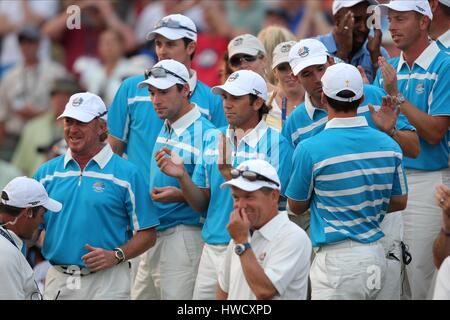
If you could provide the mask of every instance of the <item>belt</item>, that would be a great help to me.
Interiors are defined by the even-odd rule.
[[[315,251],[316,253],[320,251],[327,251],[341,249],[357,247],[377,246],[379,243],[379,241],[374,241],[370,243],[361,243],[356,241],[350,240],[345,240],[336,243],[325,245],[318,247]]]
[[[75,265],[55,265],[51,263],[54,268],[58,271],[64,274],[74,276],[86,276],[92,274],[96,273],[91,271],[87,268],[80,268],[79,266]]]
[[[167,236],[179,231],[201,231],[201,227],[196,225],[184,225],[180,224],[180,225],[175,226],[162,231],[157,231],[157,237]]]

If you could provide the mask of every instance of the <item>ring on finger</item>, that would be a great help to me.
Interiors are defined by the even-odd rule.
[[[349,27],[348,26],[344,26],[344,30],[349,30]]]
[[[445,201],[445,199],[443,198],[442,199],[441,197],[440,202],[442,205]]]

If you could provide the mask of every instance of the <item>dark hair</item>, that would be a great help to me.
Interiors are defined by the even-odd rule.
[[[15,217],[17,217],[23,209],[24,208],[20,208],[12,206],[11,206],[1,203],[0,204],[0,211],[1,213],[5,213]]]
[[[268,106],[267,105],[264,101],[263,104],[259,110],[258,109],[259,114],[259,118],[262,119],[263,115],[268,114],[271,108],[272,107]],[[257,100],[258,96],[254,94],[249,94],[250,105],[253,105],[256,100]]]
[[[177,88],[178,92],[182,92],[182,91],[184,87],[184,85],[179,83],[178,83],[176,84],[175,84]],[[190,98],[191,94],[191,92],[189,92],[188,98]]]
[[[354,111],[359,107],[360,103],[360,99],[350,102],[339,101],[331,98],[325,95],[326,98],[329,104],[335,111],[340,112],[347,112]],[[337,94],[338,97],[343,98],[353,98],[356,94],[349,90],[343,90]]]
[[[182,39],[184,43],[185,47],[186,49],[190,43],[194,41],[194,40],[184,37]],[[195,54],[195,49],[194,51],[191,55],[190,57],[191,61],[193,61]]]

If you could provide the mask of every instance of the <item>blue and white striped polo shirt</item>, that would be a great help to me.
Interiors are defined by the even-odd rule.
[[[218,168],[218,133],[213,136],[209,136],[205,141],[204,154],[204,160],[202,165],[197,165],[193,175],[193,182],[201,188],[208,188],[210,191],[210,199],[206,218],[202,232],[202,237],[205,242],[209,244],[227,244],[230,240],[230,236],[226,228],[229,221],[230,214],[233,210],[233,201],[230,188],[220,189],[220,185],[225,181]],[[250,159],[262,159],[267,161],[273,165],[277,171],[280,179],[282,188],[281,192],[283,195],[289,180],[291,169],[292,148],[286,140],[274,129],[268,127],[265,121],[260,121],[258,125],[241,139],[237,147],[234,144],[234,131],[230,130],[225,127],[219,130],[228,137],[233,149],[232,158],[233,167],[237,167],[241,163]]]
[[[403,54],[388,61],[397,71],[398,84],[398,89],[410,103],[426,114],[433,116],[450,116],[450,58],[445,52],[441,51],[435,42],[431,42],[430,44],[415,61],[411,70],[403,58]],[[447,133],[439,143],[440,144],[432,145],[419,136],[420,146],[420,155],[415,159],[404,157],[404,164],[405,168],[421,170],[440,170],[448,167],[449,138]],[[379,70],[374,84],[383,87],[383,80]]]
[[[299,142],[317,134],[323,130],[328,120],[328,113],[322,109],[314,107],[309,96],[306,92],[304,102],[294,109],[284,125],[282,131],[283,136],[295,147]],[[370,127],[377,129],[367,105],[372,104],[377,111],[380,108],[383,96],[387,96],[387,94],[384,90],[372,85],[364,85],[364,94],[365,98],[357,111],[358,115],[365,117]],[[399,115],[397,122],[397,128],[400,130],[415,130],[414,126],[411,126],[404,115]]]
[[[169,186],[173,186],[180,188],[178,180],[161,172],[155,160],[155,154],[164,147],[167,147],[180,156],[189,175],[192,176],[196,163],[202,162],[202,154],[203,140],[205,135],[214,133],[208,131],[217,131],[211,123],[203,117],[197,108],[194,108],[179,119],[170,126],[166,123],[162,128],[157,138],[153,151],[152,156],[149,160],[151,164],[150,190],[156,187],[159,188]],[[168,203],[158,202],[154,201],[154,205],[157,209],[158,215],[161,223],[157,230],[162,231],[180,224],[187,225],[200,225],[200,221],[201,215],[193,210],[186,202]]]
[[[449,30],[438,38],[436,42],[438,46],[440,49],[448,54],[450,54],[450,28]]]
[[[77,265],[81,267],[86,267],[80,258],[88,252],[85,248],[85,244],[109,250],[122,245],[130,240],[134,231],[156,227],[159,223],[156,213],[156,209],[152,204],[144,180],[136,166],[112,152],[111,147],[107,144],[98,154],[91,159],[84,169],[80,170],[78,163],[72,158],[70,150],[63,156],[58,157],[42,165],[33,177],[42,183],[50,196],[63,204],[62,210],[58,213],[45,213],[45,224],[46,234],[43,249],[44,257],[54,264],[65,265]]]
[[[126,151],[128,160],[137,165],[146,179],[146,183],[149,184],[150,172],[150,159],[155,142],[163,123],[156,113],[150,100],[150,96],[147,88],[137,88],[138,84],[145,79],[143,75],[138,75],[126,79],[121,85],[109,109],[107,118],[109,132],[113,137],[126,143]],[[212,94],[209,87],[199,81],[192,81],[195,85],[190,101],[196,104],[202,113],[214,124],[218,126],[223,126],[227,125],[220,97]],[[196,80],[195,72],[190,81]]]
[[[354,117],[352,118],[336,118],[329,121],[323,131],[315,136],[301,142],[294,152],[293,159],[293,173],[286,194],[291,199],[298,201],[310,201],[311,215],[311,237],[313,246],[321,246],[349,239],[363,243],[369,243],[377,240],[384,236],[380,226],[380,222],[387,210],[391,196],[405,195],[407,191],[406,179],[402,166],[402,151],[396,142],[384,133],[369,127],[364,117]]]

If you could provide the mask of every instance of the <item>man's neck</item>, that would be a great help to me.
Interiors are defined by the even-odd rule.
[[[406,61],[410,68],[412,67],[414,63],[417,59],[429,45],[429,41],[427,37],[422,37],[409,48],[407,50],[403,51],[403,57],[405,61]]]
[[[430,32],[430,35],[433,40],[436,40],[444,34],[449,30],[450,30],[450,22],[448,21],[443,21],[443,23],[438,25],[433,25]]]
[[[349,118],[356,117],[357,115],[357,111],[345,112],[340,111],[338,112],[334,110],[330,106],[328,114],[328,121],[333,119],[336,118]]]
[[[90,150],[90,152],[86,154],[72,154],[73,159],[77,162],[80,167],[81,170],[85,170],[84,169],[89,161],[101,151],[104,146],[104,144],[102,143]]]
[[[176,121],[177,121],[189,112],[194,108],[194,105],[189,103],[190,102],[185,102],[179,112],[172,118],[171,119],[167,119],[167,121],[171,127]]]
[[[25,60],[24,63],[25,67],[34,67],[38,65],[38,60],[36,59],[33,59],[29,60]]]
[[[312,95],[309,95],[312,105],[316,108],[323,109],[321,110],[326,110],[326,108],[322,105],[321,100],[317,98]]]
[[[240,125],[239,127],[235,127],[234,129],[235,133],[234,137],[235,141],[234,142],[236,146],[237,146],[242,138],[251,131],[258,125],[261,120],[257,117],[253,117],[245,123]]]

